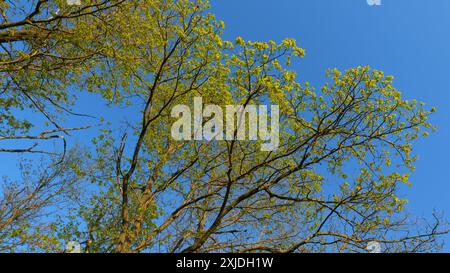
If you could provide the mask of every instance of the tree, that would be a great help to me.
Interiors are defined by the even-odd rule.
[[[56,251],[57,243],[55,228],[52,223],[60,214],[62,205],[65,209],[76,204],[69,194],[76,192],[75,185],[79,185],[82,177],[82,153],[73,149],[67,149],[67,139],[72,132],[89,128],[90,126],[67,127],[61,124],[67,116],[88,117],[74,112],[70,108],[75,102],[78,94],[70,90],[79,88],[84,82],[78,78],[84,73],[92,72],[103,58],[102,51],[101,36],[106,34],[99,25],[108,23],[108,14],[114,12],[123,1],[106,0],[102,1],[90,1],[81,6],[73,6],[64,1],[38,0],[40,1],[0,1],[0,155],[13,154],[46,154],[48,158],[38,159],[39,163],[38,170],[32,171],[34,164],[25,160],[20,163],[19,170],[23,179],[2,177],[0,205],[0,251],[34,251],[41,250]],[[42,142],[52,140],[60,141],[63,149],[40,148]],[[26,115],[21,115],[21,111],[25,111]]]
[[[0,147],[0,152],[17,153],[50,153],[46,151],[37,149],[39,142],[56,139],[62,139],[65,152],[66,143],[64,139],[70,132],[85,129],[90,126],[82,126],[74,128],[69,128],[60,124],[64,115],[68,114],[72,116],[85,116],[74,112],[69,108],[76,100],[77,93],[66,91],[71,88],[79,88],[83,82],[79,80],[83,73],[92,72],[103,57],[103,50],[102,37],[107,35],[106,30],[100,26],[108,24],[108,16],[116,10],[123,1],[108,0],[100,1],[85,1],[90,3],[82,6],[68,5],[66,1],[56,1],[40,0],[38,1],[0,1],[0,8],[1,15],[0,24],[0,120],[2,124],[0,131],[0,142],[16,140],[15,145],[24,145],[23,140],[35,141],[24,148],[7,148]],[[30,109],[37,112],[50,125],[43,130],[42,126],[35,132],[29,132],[38,121],[28,118],[18,119],[16,112],[25,109]]]
[[[101,10],[95,15],[108,23],[82,24],[91,14],[80,15],[77,24],[90,30],[82,32],[71,26],[72,34],[90,47],[101,48],[100,58],[89,58],[89,63],[77,62],[72,65],[79,75],[76,80],[85,91],[98,93],[128,116],[127,126],[120,131],[106,127],[94,141],[95,150],[88,159],[89,167],[83,172],[92,183],[79,208],[60,220],[57,236],[61,241],[75,240],[83,243],[86,252],[147,252],[152,251],[175,252],[311,252],[322,251],[363,252],[370,241],[381,242],[385,251],[434,251],[437,246],[436,237],[445,232],[438,217],[436,223],[422,225],[416,232],[402,210],[406,201],[397,196],[398,185],[405,183],[416,159],[412,152],[412,141],[434,129],[427,119],[434,109],[426,109],[424,104],[402,99],[400,92],[393,87],[393,78],[368,67],[356,67],[342,73],[335,69],[327,71],[331,81],[317,90],[306,83],[300,83],[288,66],[306,53],[291,38],[278,43],[246,41],[239,37],[233,43],[220,38],[225,25],[208,12],[208,3],[202,1],[172,0],[167,1],[147,0],[143,1],[125,1],[112,9]],[[202,96],[204,104],[228,105],[275,104],[280,105],[280,148],[271,152],[260,151],[261,141],[175,141],[170,134],[172,122],[171,109],[178,104],[191,104],[194,96]],[[100,42],[96,33],[105,33]],[[58,42],[66,38],[54,37]]]
[[[58,217],[65,217],[64,211],[74,208],[82,185],[80,180],[82,164],[82,154],[80,149],[74,149],[69,151],[63,163],[58,156],[45,159],[36,167],[31,161],[22,161],[19,166],[21,177],[15,180],[4,178],[0,185],[0,252],[19,252],[28,251],[32,252],[44,250],[51,251],[60,251],[55,222]]]

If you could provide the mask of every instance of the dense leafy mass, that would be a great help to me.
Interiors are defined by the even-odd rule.
[[[63,251],[66,241],[79,241],[86,252],[365,252],[368,242],[377,241],[386,252],[421,252],[438,250],[436,237],[445,232],[438,223],[416,223],[402,211],[406,202],[397,194],[400,184],[407,184],[416,159],[412,152],[412,142],[434,129],[427,119],[434,110],[416,101],[404,100],[393,84],[393,78],[366,66],[340,71],[331,68],[327,73],[329,81],[320,88],[314,88],[290,69],[291,63],[300,61],[306,52],[291,39],[263,42],[247,41],[240,37],[231,42],[222,39],[224,23],[215,19],[206,1],[168,0],[124,0],[81,1],[81,5],[68,5],[66,1],[0,1],[0,156],[6,158],[14,154],[42,154],[43,159],[37,167],[35,160],[21,164],[22,180],[4,178],[0,202],[0,251]],[[201,96],[205,104],[278,104],[281,109],[279,150],[271,152],[260,151],[261,141],[174,141],[170,136],[172,107],[178,104],[191,104],[194,96]],[[89,126],[64,126],[67,118],[86,122],[85,115],[72,111],[80,95],[91,96],[99,107],[106,107],[126,117],[124,122],[105,115],[94,136]],[[81,146],[72,141],[71,134],[89,134],[90,141]]]

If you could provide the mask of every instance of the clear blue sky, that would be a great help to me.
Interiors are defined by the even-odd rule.
[[[330,67],[345,69],[360,65],[369,65],[395,77],[395,85],[407,99],[415,99],[437,107],[438,111],[432,118],[432,122],[438,126],[438,131],[430,137],[416,142],[415,150],[419,157],[416,170],[411,177],[412,187],[403,190],[403,194],[409,201],[408,209],[415,216],[430,216],[433,210],[444,212],[447,219],[450,213],[450,181],[448,172],[450,168],[450,16],[450,0],[382,0],[382,6],[369,6],[365,0],[212,0],[213,10],[218,18],[226,22],[225,38],[234,39],[237,35],[250,40],[271,40],[279,41],[286,37],[295,38],[300,46],[306,49],[306,57],[294,67],[298,72],[300,81],[308,81],[318,86],[325,81],[324,71]],[[450,236],[446,236],[446,244],[445,251],[450,251]]]

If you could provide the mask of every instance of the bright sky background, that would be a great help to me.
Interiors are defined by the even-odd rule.
[[[405,189],[403,194],[409,201],[408,209],[413,215],[430,217],[433,210],[445,213],[447,220],[450,213],[450,185],[449,181],[450,129],[450,0],[382,0],[382,6],[369,6],[365,0],[212,0],[213,9],[219,19],[224,20],[226,25],[225,38],[234,39],[237,35],[250,40],[271,40],[280,41],[286,37],[295,38],[300,46],[306,49],[306,57],[295,66],[301,82],[308,81],[317,87],[324,82],[326,69],[336,67],[342,70],[356,66],[368,65],[395,77],[395,86],[401,91],[406,99],[415,99],[437,107],[438,112],[433,115],[432,122],[438,126],[438,131],[430,137],[416,142],[415,150],[419,157],[416,170],[411,177],[412,187]],[[445,251],[450,251],[450,236],[446,236],[446,244]]]

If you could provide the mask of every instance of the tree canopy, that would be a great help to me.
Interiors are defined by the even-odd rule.
[[[224,23],[214,18],[206,1],[171,0],[81,1],[81,5],[70,5],[65,1],[34,1],[0,1],[0,156],[6,158],[12,153],[41,153],[47,159],[40,163],[48,167],[32,172],[25,166],[23,180],[4,179],[0,204],[0,251],[62,251],[66,241],[79,241],[86,252],[365,252],[368,243],[378,241],[386,252],[421,252],[438,250],[438,236],[446,232],[437,216],[430,222],[417,222],[404,212],[405,200],[397,193],[401,184],[408,184],[416,159],[411,146],[417,138],[428,135],[434,128],[427,120],[434,110],[415,100],[405,100],[393,84],[393,77],[366,66],[351,68],[345,71],[327,70],[328,82],[316,89],[290,69],[292,62],[299,62],[306,52],[290,38],[277,42],[248,41],[238,36],[234,41],[223,40]],[[260,151],[261,141],[177,141],[171,138],[172,108],[180,104],[191,105],[194,97],[202,97],[204,104],[228,105],[275,104],[280,106],[280,147],[275,151]],[[76,117],[85,122],[86,113],[75,113],[72,109],[82,92],[96,95],[95,105],[107,105],[126,116],[126,125],[117,130],[108,114],[95,127],[99,133],[81,145],[71,142],[71,133],[83,134],[92,124],[70,127],[64,125],[65,119]],[[41,141],[62,141],[62,148],[40,148]],[[20,112],[35,112],[42,120],[23,118]],[[41,234],[31,239],[30,234]],[[27,147],[23,140],[31,141]]]

